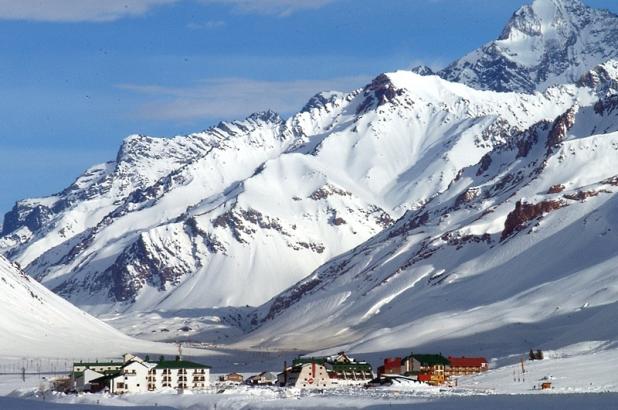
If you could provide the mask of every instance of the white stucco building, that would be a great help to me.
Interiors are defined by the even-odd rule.
[[[78,373],[73,374],[74,387],[76,391],[81,392],[86,391],[90,391],[91,387],[90,384],[91,381],[99,378],[104,377],[104,374],[87,368],[83,371]]]
[[[95,391],[106,390],[113,394],[140,393],[165,389],[188,390],[200,390],[209,385],[210,370],[209,366],[184,360],[178,357],[174,360],[166,360],[162,358],[156,362],[145,360],[133,355],[124,355],[123,364],[118,371],[110,373],[102,377],[91,381],[91,390]]]

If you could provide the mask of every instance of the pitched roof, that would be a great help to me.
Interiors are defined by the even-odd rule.
[[[326,366],[328,369],[341,372],[346,371],[366,371],[371,372],[372,368],[369,363],[362,361],[357,361],[342,352],[336,355],[325,357],[304,357],[300,356],[294,359],[291,366],[297,366],[308,363],[314,363]]]
[[[404,361],[410,359],[408,358],[413,358],[418,361],[424,366],[444,365],[448,365],[450,364],[449,360],[440,354],[412,354],[403,359]]]
[[[328,361],[326,357],[298,357],[294,359],[293,360],[292,365],[294,366],[303,364],[308,363],[324,364]]]
[[[111,373],[101,377],[97,378],[90,381],[90,383],[94,383],[96,384],[108,381],[116,378],[122,376],[122,374],[120,373]]]
[[[156,368],[169,369],[202,369],[211,368],[211,366],[201,364],[189,361],[181,360],[173,360],[167,361],[163,360],[156,363]]]
[[[487,360],[482,357],[453,357],[449,356],[448,359],[450,362],[452,367],[481,367],[487,364]]]
[[[78,366],[84,366],[88,367],[97,366],[101,366],[114,367],[112,366],[119,367],[120,367],[124,364],[121,362],[116,362],[113,361],[109,362],[75,362],[73,363],[73,367]]]

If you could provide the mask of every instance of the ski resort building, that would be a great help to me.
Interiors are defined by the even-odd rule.
[[[348,384],[361,384],[373,379],[373,372],[370,364],[363,361],[358,361],[350,357],[345,352],[341,352],[336,355],[324,357],[299,357],[293,360],[292,368],[305,364],[312,363],[324,366],[327,371],[332,383],[337,385]]]
[[[449,356],[448,360],[450,364],[446,367],[445,371],[446,377],[467,375],[479,373],[489,370],[488,364],[486,359],[482,357],[455,357]]]
[[[450,363],[448,359],[440,354],[412,354],[405,357],[401,360],[402,371],[405,376],[417,376],[418,380],[432,384],[443,384],[446,379],[446,370]]]
[[[83,372],[79,373],[73,373],[72,377],[73,379],[73,384],[74,388],[77,392],[90,391],[91,387],[90,383],[91,381],[105,376],[105,374],[86,368]]]
[[[91,390],[91,386],[90,382],[96,379],[98,379],[110,374],[118,373],[123,365],[123,361],[103,361],[85,362],[82,361],[73,363],[73,368],[70,376],[72,381],[73,388],[78,392],[89,391]]]
[[[326,368],[324,365],[313,362],[311,363],[305,363],[294,365],[278,375],[278,383],[280,386],[301,388],[326,388],[332,386],[332,381]]]
[[[97,361],[93,362],[84,362],[80,361],[80,362],[73,363],[73,368],[72,373],[78,375],[82,373],[87,369],[103,374],[107,372],[118,371],[122,367],[123,363],[122,361],[115,361],[101,362]]]
[[[433,384],[442,384],[450,377],[480,373],[488,370],[488,364],[486,359],[482,357],[458,357],[450,356],[447,358],[439,354],[412,354],[402,359],[398,357],[384,359],[384,364],[378,368],[378,375],[403,375]]]
[[[228,373],[230,374],[223,375],[219,377],[219,381],[221,382],[235,384],[243,383],[244,379],[244,378],[241,374],[237,373]]]
[[[158,362],[150,362],[147,356],[145,360],[133,355],[124,355],[123,363],[119,370],[89,381],[91,391],[108,391],[113,394],[140,393],[165,389],[190,390],[199,390],[205,388],[209,382],[210,370],[209,366],[183,360],[178,356],[173,360],[166,360],[162,357]]]
[[[246,379],[245,383],[251,385],[272,385],[276,384],[278,380],[277,376],[273,373],[269,372],[262,372],[252,376]]]
[[[384,364],[378,367],[378,376],[387,375],[399,375],[403,374],[402,369],[402,361],[401,357],[397,357],[393,358],[388,358],[384,359]]]

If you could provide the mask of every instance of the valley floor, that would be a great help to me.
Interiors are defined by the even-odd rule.
[[[28,374],[24,382],[18,374],[0,374],[0,410],[54,409],[89,410],[104,406],[158,409],[165,408],[198,410],[215,409],[305,409],[311,408],[330,409],[360,408],[367,409],[397,408],[442,409],[561,409],[615,409],[618,402],[618,378],[615,370],[618,366],[618,350],[604,343],[586,343],[558,351],[546,352],[546,360],[525,362],[525,374],[521,370],[521,364],[518,357],[506,357],[493,362],[495,368],[481,375],[459,378],[456,387],[446,388],[423,387],[412,390],[365,389],[360,387],[310,391],[274,387],[212,386],[203,392],[179,394],[173,392],[125,395],[120,397],[101,394],[66,395],[47,392],[43,395],[46,375]],[[280,358],[279,354],[265,354],[252,363],[248,352],[241,362],[230,363],[238,370],[246,369],[247,373],[256,369],[277,371],[275,365]],[[223,366],[223,356],[218,356],[213,364],[215,372],[228,371]],[[552,381],[553,389],[543,391],[538,388],[541,381]]]

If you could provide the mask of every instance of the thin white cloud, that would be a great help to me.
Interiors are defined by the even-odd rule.
[[[336,90],[346,91],[362,87],[371,80],[371,76],[350,76],[323,80],[261,81],[243,78],[222,78],[202,81],[194,85],[185,87],[170,87],[155,85],[122,84],[117,87],[147,96],[149,101],[138,108],[138,114],[144,118],[162,120],[189,121],[200,119],[227,119],[240,118],[254,112],[270,109],[282,113],[289,113],[299,110],[317,91]]]
[[[337,0],[198,0],[202,3],[207,4],[223,4],[230,5],[240,11],[249,13],[270,14],[282,16],[287,16],[302,10],[318,9],[328,4],[332,3]]]
[[[220,20],[210,20],[203,22],[191,22],[187,24],[187,28],[194,30],[213,30],[225,27],[227,22]]]
[[[154,7],[176,3],[180,0],[0,0],[0,20],[14,20],[60,22],[101,22],[114,21],[126,17],[143,15]]]

